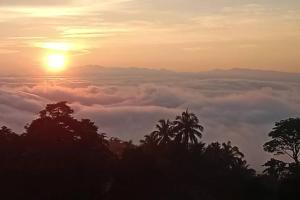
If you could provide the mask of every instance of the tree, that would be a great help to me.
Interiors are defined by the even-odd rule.
[[[180,143],[184,144],[187,147],[189,147],[189,144],[197,144],[199,139],[202,137],[202,133],[204,129],[199,123],[199,119],[197,117],[194,113],[190,113],[187,109],[185,112],[183,112],[181,116],[177,116],[175,121],[174,122],[174,130],[176,133],[175,140]]]
[[[247,167],[246,162],[244,159],[244,154],[240,151],[238,147],[234,146],[232,146],[230,141],[226,143],[224,143],[222,144],[224,155],[228,156],[226,160],[230,162],[228,163],[231,163],[232,168],[237,167],[241,167],[239,166],[246,167]]]
[[[44,110],[40,111],[39,118],[35,119],[31,123],[26,125],[25,128],[26,132],[22,135],[30,139],[31,142],[41,143],[45,142],[45,144],[53,145],[54,143],[71,142],[78,140],[78,130],[79,124],[78,120],[77,120],[72,117],[73,110],[68,106],[66,102],[61,102],[53,104],[48,104]]]
[[[136,146],[132,143],[131,139],[130,141],[123,141],[116,137],[111,137],[108,142],[108,147],[111,152],[115,154],[118,158],[122,158],[123,155],[126,150],[134,149]]]
[[[4,157],[8,158],[12,158],[14,153],[17,153],[18,151],[19,142],[20,136],[18,135],[10,129],[5,126],[2,126],[0,130],[0,159],[4,158]],[[4,165],[3,160],[1,160],[2,162],[2,166]]]
[[[22,137],[23,152],[19,157],[20,167],[23,177],[30,177],[30,181],[27,188],[25,185],[22,190],[26,192],[29,187],[38,188],[39,194],[29,194],[37,197],[34,199],[49,199],[49,188],[51,187],[52,193],[58,196],[52,196],[50,199],[102,199],[107,193],[112,180],[112,176],[116,158],[108,148],[106,135],[102,133],[98,133],[98,128],[90,119],[83,119],[79,120],[73,117],[73,111],[65,101],[52,104],[48,104],[45,109],[39,113],[39,117],[26,126],[26,130]]]
[[[0,144],[13,142],[14,141],[18,138],[18,135],[15,133],[10,129],[5,126],[2,126],[0,130]]]
[[[288,118],[290,119],[283,120],[275,123],[275,127],[273,129],[269,134],[269,135],[272,139],[264,144],[264,150],[268,152],[273,153],[276,155],[286,155],[292,159],[297,166],[299,166],[300,138],[300,118]]]
[[[144,139],[139,141],[141,142],[140,143],[143,145],[147,146],[151,146],[153,147],[158,145],[158,139],[157,134],[156,134],[152,132],[150,135],[148,135],[144,136]]]
[[[267,167],[263,172],[268,175],[275,178],[275,179],[279,179],[285,176],[285,175],[287,168],[287,164],[284,162],[273,158],[267,162],[262,166]]]
[[[75,112],[68,106],[66,101],[62,101],[54,104],[48,104],[45,109],[39,112],[40,118],[48,118],[46,117],[53,119],[67,118],[71,118],[71,115]]]
[[[156,129],[158,129],[152,132],[152,133],[157,139],[158,144],[161,145],[165,145],[171,142],[174,135],[173,127],[170,121],[168,120],[161,119],[157,125],[156,124]]]
[[[241,170],[248,173],[252,173],[251,169],[248,169],[248,166],[246,160],[244,160],[244,154],[240,151],[238,147],[234,146],[231,145],[231,142],[223,143],[221,144],[217,142],[214,142],[207,146],[205,154],[208,159],[208,162],[212,161],[217,163],[215,163],[217,167],[224,167],[225,169],[234,170]]]
[[[53,104],[48,104],[44,110],[40,111],[39,118],[35,120],[30,124],[25,127],[26,131],[24,135],[30,137],[43,140],[45,139],[47,143],[56,142],[78,142],[89,145],[96,144],[106,145],[107,143],[106,138],[105,140],[106,134],[98,134],[98,127],[91,120],[87,119],[77,120],[72,115],[74,111],[67,105],[67,102],[60,102]]]
[[[82,144],[89,145],[97,145],[108,146],[108,142],[106,139],[107,137],[105,133],[98,133],[98,128],[95,124],[95,123],[88,119],[82,119],[81,121],[77,121],[77,126],[78,133],[75,132],[75,136],[76,134],[79,140],[80,139]]]

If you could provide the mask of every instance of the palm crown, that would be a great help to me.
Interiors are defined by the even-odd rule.
[[[189,144],[197,144],[199,140],[202,136],[202,133],[204,129],[199,123],[199,119],[197,117],[194,113],[190,113],[187,109],[185,112],[183,112],[181,116],[177,116],[175,121],[174,122],[174,129],[177,133],[175,140],[180,143],[185,144],[183,145],[189,146]]]

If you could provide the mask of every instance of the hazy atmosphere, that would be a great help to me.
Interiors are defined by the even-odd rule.
[[[41,70],[45,55],[50,49],[67,51],[68,60],[71,66],[78,66],[92,64],[120,67],[131,67],[164,68],[179,71],[205,71],[211,69],[252,68],[295,72],[299,72],[300,59],[298,54],[300,46],[300,2],[296,0],[213,0],[206,1],[192,0],[59,0],[47,0],[43,1],[31,0],[26,1],[10,0],[0,0],[0,24],[2,28],[0,35],[0,59],[1,71],[14,72],[20,70]],[[64,43],[57,46],[48,43]]]

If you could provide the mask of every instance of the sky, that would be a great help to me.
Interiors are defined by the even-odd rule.
[[[167,69],[177,71],[205,71],[216,69],[244,68],[296,72],[300,72],[300,58],[299,54],[300,44],[300,0],[153,0],[46,0],[42,1],[34,0],[0,0],[0,72],[40,71],[45,65],[43,60],[49,49],[44,46],[48,43],[60,43],[68,45],[67,55],[69,68],[76,66],[93,65],[124,67],[145,67],[153,69]]]

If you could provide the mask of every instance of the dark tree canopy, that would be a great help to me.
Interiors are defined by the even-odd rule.
[[[101,132],[94,122],[89,119],[77,119],[73,116],[74,112],[65,101],[47,105],[45,109],[40,112],[37,118],[27,125],[23,134],[16,134],[10,129],[4,126],[0,130],[0,199],[63,200],[142,200],[151,200],[155,199],[168,200],[194,200],[198,199],[207,200],[250,200],[254,199],[273,200],[284,200],[299,196],[300,178],[299,168],[297,161],[290,163],[272,159],[265,164],[265,175],[256,175],[254,170],[249,167],[243,153],[229,142],[225,143],[214,142],[206,145],[201,139],[203,130],[196,115],[187,110],[172,121],[163,119],[158,121],[154,131],[144,137],[139,144],[113,137],[109,138],[105,133]],[[299,124],[298,119],[289,119],[276,124],[274,129],[270,134],[273,140],[265,144],[266,150],[279,154],[290,152],[291,157],[296,158],[298,148]]]
[[[152,133],[157,140],[158,145],[165,145],[171,142],[171,141],[175,134],[174,133],[173,127],[171,122],[168,120],[161,119],[163,120],[159,120],[159,122],[156,126],[156,129],[158,129],[152,132]]]
[[[2,126],[0,130],[0,143],[11,142],[13,142],[18,136],[17,134],[12,131],[12,130],[5,126]]]
[[[28,137],[32,137],[32,141],[36,140],[39,143],[44,142],[48,144],[55,143],[58,145],[60,143],[66,146],[66,144],[62,142],[71,143],[79,143],[84,144],[88,146],[103,145],[107,145],[106,137],[106,133],[98,133],[98,127],[91,120],[87,119],[83,119],[79,120],[75,119],[72,115],[74,111],[67,105],[67,102],[61,102],[53,104],[48,104],[45,109],[40,112],[39,118],[34,120],[31,124],[29,124],[25,127],[27,131],[23,134]]]
[[[300,140],[300,118],[291,118],[289,119],[280,121],[280,122],[275,123],[275,127],[273,129],[269,134],[269,135],[272,139],[268,142],[264,144],[264,150],[268,152],[275,153],[275,155],[281,155],[283,154],[289,156],[298,166],[299,164]]]
[[[263,171],[263,172],[276,179],[278,179],[282,178],[286,175],[287,165],[285,162],[272,158],[272,159],[266,162],[263,166],[267,168]]]
[[[45,109],[39,112],[41,118],[42,118],[60,119],[65,117],[67,118],[71,118],[71,115],[75,112],[66,104],[68,103],[64,101],[53,104],[48,104]]]
[[[253,171],[252,170],[248,170],[248,166],[246,160],[244,160],[244,154],[240,151],[238,147],[234,146],[231,145],[231,142],[223,143],[221,144],[217,142],[213,143],[211,143],[206,149],[206,154],[209,158],[213,158],[214,157],[217,162],[218,167],[222,166],[228,169],[240,170],[244,170],[250,172],[248,173],[253,173]]]
[[[158,135],[155,133],[153,132],[148,135],[145,135],[143,140],[140,140],[140,143],[144,145],[154,147],[158,145],[158,140],[159,142]]]

